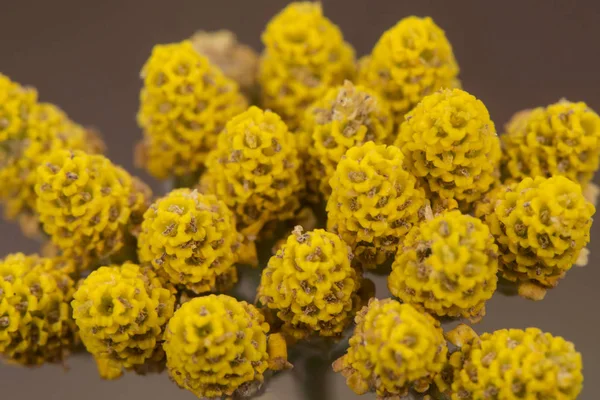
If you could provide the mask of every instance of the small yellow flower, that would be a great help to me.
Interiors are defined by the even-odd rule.
[[[73,316],[79,328],[81,338],[88,351],[97,359],[101,376],[107,379],[113,379],[120,376],[119,370],[130,369],[140,366],[153,358],[156,352],[160,352],[165,326],[173,314],[175,299],[172,289],[164,287],[156,275],[149,268],[143,268],[131,263],[126,263],[121,266],[102,267],[90,274],[79,287],[73,297]]]
[[[323,15],[321,5],[313,2],[295,2],[290,4],[269,22],[262,36],[265,49],[260,61],[258,78],[262,91],[262,106],[277,112],[294,132],[299,126],[305,109],[314,101],[321,97],[329,88],[342,84],[345,79],[351,79],[355,73],[354,60],[354,52],[351,46],[345,42],[339,28]]]
[[[466,317],[476,321],[485,316],[485,302],[490,299],[496,290],[498,265],[497,256],[497,247],[487,226],[477,218],[462,214],[458,211],[450,211],[413,227],[402,243],[392,267],[392,272],[388,278],[390,292],[404,302],[413,304],[436,316]]]
[[[365,145],[350,148],[338,164],[334,175],[330,182],[332,192],[327,204],[327,225],[329,230],[339,234],[345,242],[349,244],[358,260],[367,268],[374,268],[396,253],[399,242],[412,226],[419,221],[426,204],[425,192],[419,186],[417,180],[404,166],[404,157],[399,148],[393,146],[377,145],[368,141]]]
[[[406,117],[406,121],[402,123],[396,145],[401,148],[413,173],[424,181],[433,196],[449,203],[451,209],[458,202],[466,206],[480,198],[499,177],[500,144],[494,125],[484,104],[466,91],[455,90],[442,90],[425,97]]]
[[[379,144],[388,144],[392,141],[393,121],[389,105],[377,94],[366,88],[352,85],[348,80],[344,85],[329,89],[324,96],[311,105],[305,114],[301,131],[309,137],[307,175],[309,185],[313,193],[319,193],[327,199],[332,191],[328,181],[333,177],[337,164],[349,148],[361,145],[369,141]]]
[[[442,369],[446,361],[447,349],[443,334],[438,322],[428,314],[421,313],[409,304],[403,304],[391,299],[380,300],[372,299],[356,317],[356,329],[349,342],[350,346],[346,354],[333,363],[333,369],[344,376],[349,387],[357,394],[364,394],[368,392],[375,392],[379,398],[401,397],[406,395],[411,387],[420,392],[426,391],[435,377]]]
[[[576,261],[581,251],[589,241],[592,217],[595,212],[594,206],[583,197],[581,186],[561,175],[550,178],[525,178],[521,182],[506,185],[490,192],[485,202],[476,208],[476,215],[484,219],[499,246],[500,260],[499,267],[503,276],[512,281],[531,281],[544,287],[554,287]]]
[[[31,366],[41,365],[46,362],[53,363],[62,363],[77,341],[76,326],[72,319],[70,303],[74,292],[74,281],[68,276],[73,266],[61,259],[42,258],[36,255],[26,256],[20,253],[9,255],[0,262],[0,355],[10,363]]]
[[[264,380],[264,375],[271,361],[269,350],[273,350],[273,357],[279,360],[286,358],[285,343],[280,340],[270,341],[268,336],[269,326],[265,321],[263,315],[253,306],[224,295],[210,295],[193,299],[181,306],[168,324],[164,346],[167,358],[167,368],[172,379],[181,387],[190,391],[200,398],[218,398],[234,396],[249,397],[259,389]],[[283,359],[282,364],[288,363]]]
[[[452,48],[443,30],[439,28],[430,17],[422,18],[411,16],[401,20],[397,24],[382,35],[370,55],[362,59],[359,64],[358,83],[379,92],[390,103],[397,126],[404,121],[404,115],[420,102],[422,98],[440,89],[459,87],[458,76],[459,69],[454,56]]]
[[[357,292],[360,286],[360,276],[350,264],[351,254],[347,246],[337,235],[318,229],[304,233],[301,227],[296,227],[293,233],[270,260],[262,274],[261,283],[258,290],[258,299],[269,309],[275,311],[277,316],[283,323],[284,332],[297,339],[302,339],[314,333],[321,336],[339,336],[350,323],[360,301]]]
[[[512,182],[528,177],[562,175],[585,186],[592,178],[598,167],[600,160],[600,117],[583,102],[572,102],[562,100],[548,106],[522,111],[516,114],[506,126],[506,133],[500,137],[503,145],[502,159],[504,178]]]
[[[142,162],[147,170],[157,178],[164,179],[170,176],[193,175],[202,169],[207,154],[215,145],[219,134],[228,120],[246,108],[246,101],[234,81],[226,77],[203,56],[199,54],[189,40],[178,43],[155,46],[149,59],[143,67],[142,74],[144,85],[140,97],[140,108],[138,114],[138,123],[144,131],[144,140],[142,144]]]
[[[37,169],[35,190],[38,195],[36,209],[45,232],[66,257],[82,258],[91,261],[102,261],[111,255],[115,254],[124,246],[126,235],[135,228],[134,224],[139,223],[139,217],[132,219],[132,215],[139,215],[144,211],[148,201],[149,189],[133,179],[125,170],[112,164],[109,160],[100,155],[90,155],[80,151],[55,150],[48,155]]]
[[[582,388],[583,379],[581,355],[575,349],[573,344],[560,337],[555,337],[536,328],[528,328],[524,330],[516,329],[504,329],[482,335],[464,343],[459,350],[451,355],[443,373],[436,379],[437,386],[453,400],[472,399],[490,400],[495,399],[541,399],[576,400]]]
[[[230,120],[219,137],[216,149],[209,154],[207,161],[207,169],[203,177],[203,185],[206,191],[214,194],[228,206],[236,215],[238,228],[245,236],[254,237],[258,235],[264,225],[271,221],[291,219],[299,206],[299,194],[303,187],[303,183],[295,138],[288,130],[286,125],[277,114],[251,106],[248,110]]]
[[[234,264],[241,239],[236,230],[234,216],[225,204],[212,195],[203,195],[189,189],[177,189],[157,201],[146,211],[140,235],[138,239],[139,257],[141,262],[151,264],[159,275],[165,275],[171,283],[184,286],[196,293],[200,293],[218,290],[225,290],[233,285],[238,279]]]

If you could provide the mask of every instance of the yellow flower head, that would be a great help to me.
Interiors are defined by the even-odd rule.
[[[74,291],[74,282],[69,276],[70,264],[58,259],[43,258],[36,255],[26,256],[20,253],[14,253],[0,261],[0,356],[12,363],[29,366],[41,365],[45,362],[61,363],[70,352],[77,340],[76,328],[71,316],[70,302]]]
[[[163,179],[172,175],[179,176],[197,173],[202,168],[207,154],[216,144],[218,135],[230,118],[246,109],[246,101],[240,92],[236,83],[223,75],[219,69],[211,65],[208,60],[197,52],[189,40],[178,43],[155,46],[149,59],[143,68],[142,75],[144,86],[141,92],[138,123],[144,131],[143,162],[150,173],[158,178]]]
[[[583,102],[573,103],[565,100],[546,106],[516,113],[506,127],[506,133],[500,137],[503,145],[502,159],[504,178],[509,181],[518,181],[526,177],[562,175],[585,186],[592,178],[600,163],[600,117]]]
[[[338,236],[320,229],[304,233],[301,227],[297,227],[285,243],[270,260],[267,267],[263,272],[260,286],[258,290],[258,297],[262,304],[275,311],[277,316],[284,324],[284,332],[297,339],[302,339],[313,333],[323,336],[339,336],[350,323],[359,303],[357,292],[360,286],[360,276],[350,264],[351,254],[347,246]]]
[[[190,391],[200,398],[218,398],[234,396],[247,397],[260,388],[269,365],[270,355],[269,350],[273,349],[275,356],[286,358],[286,353],[281,346],[271,346],[267,336],[269,325],[265,322],[264,317],[254,306],[225,295],[211,295],[195,298],[182,305],[169,322],[164,347],[167,357],[167,365],[171,378],[181,387]]]
[[[338,164],[334,175],[330,182],[332,193],[327,203],[328,229],[339,234],[345,242],[349,244],[358,260],[366,267],[373,268],[381,264],[388,258],[395,253],[399,242],[413,224],[417,223],[426,203],[425,193],[418,185],[416,178],[404,168],[404,157],[399,148],[392,146],[376,145],[372,142],[368,142],[362,146],[350,148]]]
[[[330,89],[306,111],[303,121],[302,132],[309,137],[309,156],[307,169],[308,181],[313,192],[322,194],[326,198],[330,197],[331,189],[329,182],[334,174],[337,164],[349,148],[371,141],[378,143],[390,143],[393,129],[393,121],[388,104],[375,93],[368,89],[360,86],[355,86],[347,80],[344,85]]]
[[[484,104],[469,93],[458,89],[442,90],[426,97],[406,116],[406,120],[401,126],[396,145],[401,148],[413,173],[424,181],[433,195],[447,201],[455,201],[468,204],[480,198],[498,178],[498,172],[500,156],[500,144],[494,125]]]
[[[363,308],[356,318],[356,329],[349,342],[350,346],[346,354],[333,363],[334,372],[340,372],[347,380],[348,385],[356,394],[363,394],[374,391],[380,399],[396,396],[405,396],[411,387],[420,392],[426,391],[433,379],[442,369],[446,360],[447,349],[443,334],[438,322],[428,314],[422,313],[409,304],[403,304],[391,299],[380,300],[372,299],[367,306]]]
[[[203,179],[207,191],[214,194],[225,203],[236,215],[239,229],[246,236],[256,236],[267,222],[278,220],[290,219],[299,205],[299,192],[303,189],[303,185],[295,139],[279,116],[271,111],[264,111],[256,107],[250,107],[247,111],[235,117],[228,122],[225,129],[218,139],[217,148],[210,153],[207,160],[207,170]]]
[[[580,252],[589,241],[592,216],[595,212],[594,206],[583,197],[581,186],[562,176],[549,178],[525,178],[521,182],[503,186],[490,192],[485,207],[476,207],[476,215],[484,219],[498,243],[500,256],[500,270],[504,277],[512,281],[532,281],[545,287],[554,287],[576,261]]]
[[[265,49],[259,65],[259,81],[262,91],[262,103],[265,108],[271,109],[280,114],[291,130],[295,130],[300,124],[303,112],[311,103],[319,98],[331,87],[342,84],[345,79],[351,79],[354,74],[354,52],[351,46],[345,42],[339,28],[323,15],[320,3],[310,2],[295,2],[290,4],[269,22],[262,36]]]
[[[420,102],[422,98],[442,88],[451,88],[461,86],[457,78],[459,70],[450,44],[445,35],[444,31],[437,26],[430,17],[422,18],[412,16],[403,19],[382,35],[369,56],[360,61],[358,82],[379,92],[390,104],[395,117],[396,124],[403,123],[404,115]]]
[[[541,399],[576,400],[582,388],[583,379],[581,355],[575,349],[573,344],[560,337],[555,337],[536,328],[529,328],[525,330],[515,329],[504,329],[485,334],[463,345],[461,349],[452,354],[447,365],[436,381],[439,388],[448,394],[452,400],[473,399],[491,400],[496,399]]]
[[[121,266],[102,267],[90,274],[76,290],[72,304],[74,318],[80,330],[81,339],[89,352],[98,360],[100,369],[104,378],[118,378],[121,369],[131,369],[142,365],[153,358],[160,349],[166,324],[173,314],[175,298],[171,289],[163,286],[157,276],[149,269],[130,263],[126,263]]]
[[[126,171],[113,165],[108,159],[99,155],[90,155],[80,151],[57,150],[49,153],[36,172],[37,211],[44,230],[65,256],[69,256],[100,260],[114,254],[124,246],[124,239],[128,229],[133,229],[131,217],[133,213],[140,214],[147,205],[147,201],[140,201],[140,196],[145,196],[138,182],[134,181]]]
[[[48,152],[59,149],[84,150],[90,152],[101,152],[102,143],[90,138],[91,133],[69,119],[65,113],[56,106],[46,103],[37,103],[35,90],[24,88],[0,74],[0,134],[0,179],[3,183],[0,189],[0,200],[4,203],[6,216],[11,219],[25,215],[30,215],[34,213],[36,198],[34,188],[36,180],[35,172]]]
[[[212,195],[203,195],[189,189],[177,189],[155,202],[145,213],[141,233],[138,239],[139,257],[141,262],[151,264],[160,275],[165,275],[171,283],[184,286],[193,292],[200,293],[225,289],[232,286],[237,280],[235,265],[240,238],[236,230],[234,216],[224,203]]]
[[[392,267],[393,269],[388,279],[388,285],[391,293],[406,303],[410,303],[430,313],[438,316],[465,317],[477,320],[485,315],[485,302],[491,298],[496,289],[498,264],[497,259],[497,247],[487,226],[477,218],[462,214],[458,211],[450,211],[415,226],[408,234],[402,243]]]

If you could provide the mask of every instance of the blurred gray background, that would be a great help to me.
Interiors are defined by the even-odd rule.
[[[244,41],[257,49],[261,49],[260,34],[267,21],[288,2],[260,0],[171,0],[120,1],[30,0],[0,0],[0,71],[15,80],[38,88],[41,100],[59,104],[75,121],[100,128],[109,147],[108,154],[112,160],[145,179],[157,190],[160,186],[141,171],[133,169],[133,145],[142,135],[135,122],[140,85],[139,72],[154,44],[179,41],[198,30],[231,29]],[[477,96],[486,104],[499,131],[512,114],[520,109],[549,104],[563,98],[586,101],[595,111],[600,111],[600,2],[533,0],[478,1],[324,0],[325,14],[341,27],[346,39],[355,46],[358,56],[369,52],[381,33],[407,15],[430,16],[445,30],[454,47],[465,89]],[[487,317],[475,327],[478,332],[533,326],[571,340],[583,354],[585,382],[580,399],[600,399],[600,324],[598,317],[600,271],[597,265],[600,260],[600,227],[599,223],[593,227],[590,264],[585,268],[572,270],[564,281],[540,303],[498,295],[489,303]],[[14,400],[43,399],[47,400],[194,399],[193,395],[178,389],[164,376],[139,377],[131,374],[116,382],[101,382],[90,357],[78,356],[70,360],[68,373],[59,367],[46,367],[34,370],[0,366],[0,398]],[[326,382],[302,382],[302,371],[277,377],[263,399],[355,399],[342,380],[324,368]],[[0,257],[15,251],[36,252],[38,244],[23,238],[15,225],[0,221]],[[301,387],[316,386],[322,395],[302,393]],[[386,297],[387,291],[384,284],[378,287],[378,297]]]

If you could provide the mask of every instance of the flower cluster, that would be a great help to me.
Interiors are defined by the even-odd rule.
[[[338,27],[323,15],[320,3],[293,2],[269,21],[262,36],[261,57],[229,31],[201,31],[180,42],[155,46],[143,68],[138,120],[144,138],[135,150],[136,162],[169,187],[156,198],[146,184],[100,154],[103,146],[92,131],[73,122],[57,106],[38,102],[37,93],[0,74],[0,201],[8,217],[17,218],[26,232],[37,232],[41,256],[16,253],[0,260],[0,357],[8,363],[33,367],[47,363],[65,363],[68,354],[88,349],[103,379],[117,379],[126,371],[138,374],[167,372],[174,383],[202,399],[247,399],[262,392],[269,377],[293,366],[310,368],[318,356],[357,394],[373,393],[380,400],[419,394],[428,400],[576,399],[582,391],[582,358],[570,342],[534,328],[502,330],[478,335],[465,324],[445,333],[441,323],[467,319],[473,325],[486,316],[486,304],[500,291],[539,301],[576,265],[586,265],[597,186],[591,181],[600,163],[600,117],[584,103],[565,101],[516,113],[500,138],[484,102],[459,87],[457,62],[444,31],[429,18],[406,17],[382,35],[369,55],[358,61]],[[373,274],[387,282],[390,298],[375,287]]]

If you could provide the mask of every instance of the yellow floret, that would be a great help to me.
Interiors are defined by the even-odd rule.
[[[565,99],[548,106],[522,111],[516,114],[506,126],[506,133],[500,137],[503,145],[503,171],[505,180],[518,181],[526,177],[562,175],[585,186],[592,178],[598,167],[600,160],[600,117],[583,102],[572,103]]]
[[[80,151],[57,150],[50,153],[39,167],[36,173],[37,182],[35,188],[38,197],[36,207],[44,230],[66,257],[81,257],[92,260],[102,260],[118,252],[124,245],[127,232],[136,221],[131,220],[132,213],[139,214],[143,212],[148,200],[140,201],[140,196],[148,196],[124,169],[115,166],[105,157],[98,155],[90,155]]]
[[[224,295],[211,295],[193,299],[182,305],[170,321],[167,328],[164,347],[167,357],[167,365],[171,378],[181,387],[190,391],[200,398],[218,398],[234,396],[248,397],[257,391],[264,381],[264,376],[271,360],[269,349],[273,351],[272,358],[279,360],[286,358],[285,343],[280,340],[272,341],[268,337],[269,326],[265,321],[263,315],[253,306]]]
[[[165,275],[171,283],[184,286],[196,293],[200,293],[219,290],[225,290],[237,282],[236,269],[234,265],[241,239],[236,230],[234,216],[224,203],[212,195],[203,195],[189,189],[177,189],[155,202],[145,213],[141,233],[138,239],[139,257],[141,262],[151,264],[159,275]]]
[[[236,214],[239,231],[248,237],[256,236],[267,222],[292,218],[299,205],[299,193],[303,188],[303,184],[295,138],[288,130],[285,124],[277,114],[251,106],[247,111],[233,118],[219,137],[217,148],[209,154],[207,161],[207,170],[203,178],[205,190],[216,195],[220,199]]]
[[[497,246],[487,226],[477,218],[462,214],[458,211],[450,211],[413,227],[402,243],[392,267],[392,271],[388,279],[388,285],[391,293],[406,303],[410,303],[436,316],[466,317],[476,321],[485,316],[485,302],[491,298],[496,289],[498,264],[497,257]]]
[[[240,87],[247,95],[251,96],[256,82],[259,58],[257,53],[250,47],[244,44],[239,42],[235,34],[228,30],[220,30],[211,32],[201,31],[196,32],[190,39],[195,49],[201,54],[208,58],[211,63],[216,66],[229,78],[237,82]]]
[[[354,146],[361,145],[369,141],[377,143],[390,143],[393,127],[393,121],[388,104],[376,94],[367,88],[352,85],[348,80],[344,85],[330,89],[306,111],[302,126],[302,134],[308,135],[309,149],[308,165],[306,167],[308,182],[313,193],[320,193],[326,198],[330,197],[331,189],[329,182],[334,174],[337,164],[348,149]]]
[[[438,387],[454,400],[471,399],[493,400],[498,399],[539,399],[576,400],[582,388],[583,379],[581,355],[575,349],[573,344],[560,337],[555,337],[536,328],[529,328],[525,330],[515,329],[506,329],[484,334],[480,337],[463,344],[461,348],[450,356],[449,362],[436,381]]]
[[[74,282],[69,276],[70,269],[64,262],[58,259],[43,258],[36,255],[26,256],[20,253],[14,253],[0,261],[0,356],[10,363],[31,366],[41,365],[45,362],[62,363],[77,341],[76,328],[71,316],[70,302],[74,291]]]
[[[459,69],[450,44],[445,35],[444,31],[437,26],[430,17],[422,18],[412,16],[403,19],[382,35],[369,56],[362,59],[359,66],[358,82],[378,92],[391,104],[397,126],[404,121],[404,115],[420,102],[422,98],[442,88],[451,88],[461,86],[457,79]]]
[[[417,223],[425,210],[426,201],[424,191],[419,187],[416,178],[404,168],[404,157],[401,151],[394,146],[376,145],[372,142],[368,142],[362,146],[350,148],[339,163],[331,182],[332,193],[327,203],[328,229],[339,234],[345,242],[349,244],[358,260],[367,268],[375,268],[395,253],[399,242],[413,224]]]
[[[263,272],[258,292],[259,301],[270,309],[275,311],[277,316],[283,323],[283,331],[296,339],[302,339],[314,333],[323,336],[339,336],[350,323],[360,301],[357,292],[360,286],[360,276],[350,264],[352,256],[348,247],[338,236],[320,229],[303,233],[302,228],[298,226],[272,258]]]
[[[0,200],[4,203],[6,216],[11,219],[19,217],[26,218],[34,214],[36,197],[34,189],[36,179],[34,173],[48,152],[58,149],[85,150],[91,152],[101,152],[101,141],[89,139],[92,133],[70,120],[62,110],[51,104],[37,102],[35,90],[22,87],[0,74],[0,153]]]
[[[172,175],[179,176],[196,174],[202,168],[207,154],[216,144],[218,135],[228,120],[246,108],[246,101],[234,81],[224,76],[222,72],[196,51],[190,41],[184,41],[179,43],[155,46],[149,59],[143,68],[142,75],[144,86],[141,93],[138,123],[144,131],[143,153],[142,162],[147,170],[157,178],[163,179]]]
[[[351,79],[354,74],[354,52],[351,46],[345,42],[340,29],[322,14],[322,9],[320,3],[304,2],[295,2],[290,4],[269,22],[262,36],[265,49],[260,62],[258,79],[262,90],[262,106],[273,110],[280,115],[293,132],[299,127],[305,109],[314,101],[321,97],[331,87],[342,84],[345,79]]]
[[[476,212],[487,223],[499,246],[500,260],[500,270],[504,277],[512,281],[531,281],[545,287],[554,287],[576,261],[581,251],[589,241],[592,216],[595,212],[595,207],[582,196],[581,186],[562,176],[549,178],[526,178],[518,183],[506,185],[491,192],[485,207],[477,207]]]
[[[438,322],[428,314],[421,313],[409,304],[403,304],[391,299],[382,300],[372,299],[367,306],[363,308],[356,318],[356,329],[349,342],[350,346],[346,354],[333,363],[334,372],[340,372],[346,378],[348,386],[357,394],[363,394],[374,391],[380,399],[405,396],[411,387],[420,392],[426,391],[436,375],[441,371],[446,360],[447,349],[443,334]]]
[[[396,145],[401,148],[413,173],[424,181],[433,195],[451,204],[455,201],[468,205],[481,197],[499,177],[500,144],[494,125],[484,104],[469,93],[458,89],[442,90],[426,97],[406,116],[406,120],[401,126]]]
[[[74,318],[80,330],[81,339],[89,352],[97,359],[102,377],[107,379],[120,377],[118,371],[124,369],[132,369],[145,363],[154,357],[155,353],[160,350],[166,324],[173,314],[175,298],[171,289],[163,286],[157,276],[149,269],[130,263],[126,263],[121,266],[102,267],[90,274],[75,292],[72,304]]]

